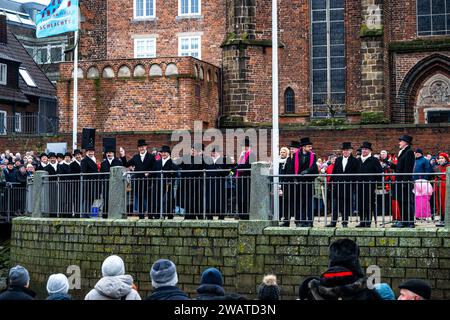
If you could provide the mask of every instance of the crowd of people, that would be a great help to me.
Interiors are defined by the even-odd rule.
[[[446,183],[445,170],[450,166],[448,153],[442,152],[425,154],[421,148],[412,149],[413,136],[404,135],[399,138],[399,153],[383,150],[375,154],[372,143],[364,141],[355,153],[351,142],[343,142],[341,155],[333,154],[321,159],[313,150],[313,142],[307,137],[291,142],[290,146],[280,148],[280,206],[281,226],[289,226],[292,219],[298,227],[312,227],[316,216],[326,207],[331,215],[331,222],[326,226],[336,227],[340,215],[343,228],[347,227],[350,215],[359,215],[359,227],[369,227],[380,212],[392,216],[393,227],[415,227],[415,220],[434,220],[439,227],[444,224]],[[250,167],[258,158],[247,137],[237,162],[222,154],[219,146],[214,146],[207,155],[203,144],[192,145],[191,153],[179,158],[172,158],[169,145],[149,150],[145,139],[138,140],[138,152],[129,158],[122,146],[117,156],[115,147],[108,147],[100,159],[96,157],[95,146],[87,147],[84,154],[78,149],[71,154],[42,153],[38,156],[28,151],[23,158],[19,153],[14,155],[8,149],[1,157],[0,186],[10,183],[25,185],[27,177],[32,176],[36,170],[46,170],[50,176],[58,174],[85,174],[84,180],[90,187],[82,187],[75,175],[67,179],[76,181],[76,187],[67,188],[63,193],[74,195],[63,208],[50,208],[51,212],[62,211],[66,213],[89,212],[93,201],[99,198],[103,199],[103,211],[108,212],[108,182],[98,183],[99,177],[94,174],[110,172],[110,167],[123,166],[129,170],[129,211],[143,218],[159,218],[161,212],[169,218],[180,212],[188,219],[203,218],[203,212],[209,219],[216,215],[223,219],[226,213],[248,220],[250,191]],[[84,189],[83,193],[77,189]]]
[[[374,218],[381,213],[392,216],[393,227],[415,228],[415,220],[441,218],[435,222],[437,226],[444,226],[446,183],[445,172],[450,165],[448,154],[439,150],[435,156],[430,153],[425,156],[421,148],[412,149],[413,136],[404,135],[399,138],[399,152],[389,154],[385,149],[375,155],[372,143],[364,141],[355,153],[351,142],[343,142],[341,155],[333,154],[329,155],[326,161],[316,155],[312,150],[313,142],[308,138],[304,138],[299,141],[292,141],[289,147],[281,147],[279,172],[281,176],[280,198],[281,226],[288,226],[293,216],[298,226],[313,226],[314,217],[326,206],[332,214],[331,221],[326,227],[336,227],[340,214],[343,228],[348,227],[349,217],[354,213],[358,214],[360,223],[356,227],[370,227]]]
[[[395,300],[395,295],[391,287],[386,283],[378,283],[370,285],[367,277],[360,266],[358,245],[350,239],[341,239],[332,243],[329,248],[329,261],[327,270],[319,276],[307,277],[300,283],[298,300]],[[246,296],[236,293],[228,293],[224,288],[224,280],[222,274],[218,268],[212,267],[206,269],[202,272],[200,282],[195,295],[190,296],[179,287],[176,265],[170,260],[166,259],[159,259],[151,266],[149,274],[152,290],[145,300],[249,300]],[[91,290],[85,295],[84,300],[143,300],[132,276],[126,273],[124,261],[118,255],[113,255],[106,258],[102,264],[101,269],[102,276]],[[9,300],[31,300],[36,299],[36,294],[30,288],[30,277],[27,269],[22,266],[18,265],[9,270],[8,286],[0,295],[0,301]],[[398,300],[431,300],[432,287],[425,281],[418,279],[409,279],[401,284],[398,288],[400,292]],[[49,275],[46,287],[48,295],[47,300],[73,300],[69,293],[69,281],[63,273]],[[258,300],[269,301],[282,300],[282,287],[278,284],[276,275],[270,274],[264,276],[262,282],[257,286],[256,295]]]

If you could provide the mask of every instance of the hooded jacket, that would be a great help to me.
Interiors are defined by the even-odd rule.
[[[120,299],[129,300],[141,300],[141,298],[136,290],[132,289],[133,280],[132,276],[128,275],[121,275],[117,276],[109,276],[101,278],[90,292],[85,296],[85,300],[122,300]]]
[[[189,298],[187,294],[182,291],[177,287],[173,286],[163,286],[165,287],[160,287],[154,290],[152,294],[148,296],[145,300],[189,300]]]

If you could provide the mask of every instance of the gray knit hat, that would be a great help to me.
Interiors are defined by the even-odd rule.
[[[165,259],[160,259],[154,263],[152,267],[150,272],[150,276],[152,281],[152,286],[155,288],[167,286],[175,286],[178,282],[178,278],[175,265],[172,261]]]
[[[16,266],[10,269],[9,274],[9,285],[12,286],[19,286],[24,287],[29,283],[30,279],[28,271],[23,267],[19,265]]]
[[[49,295],[50,294],[67,294],[69,289],[69,283],[67,278],[64,274],[60,273],[58,274],[53,274],[49,277],[46,288]]]

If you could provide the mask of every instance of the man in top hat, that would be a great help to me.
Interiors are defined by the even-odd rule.
[[[294,154],[293,161],[293,165],[288,174],[293,174],[298,176],[295,180],[298,184],[294,201],[296,203],[300,203],[299,208],[295,208],[295,214],[296,226],[303,227],[313,227],[313,218],[314,184],[315,176],[304,176],[307,175],[318,175],[317,159],[316,156],[312,151],[312,146],[313,144],[308,136],[300,140],[301,149]]]
[[[180,188],[178,189],[177,196],[177,205],[180,209],[184,209],[185,215],[185,219],[194,219],[203,217],[203,174],[202,170],[205,169],[205,164],[203,156],[204,145],[200,143],[194,143],[191,148],[191,153],[183,155],[177,162],[181,172]]]
[[[372,155],[372,144],[369,142],[363,142],[361,149],[361,158],[359,159],[360,165],[360,173],[365,175],[359,177],[359,182],[356,192],[358,199],[358,210],[360,219],[360,223],[356,227],[366,228],[371,226],[372,216],[375,212],[376,206],[375,204],[376,198],[375,192],[378,181],[381,181],[381,174],[383,171],[379,160]]]
[[[205,169],[208,170],[206,173],[205,189],[206,193],[206,211],[208,219],[213,219],[213,215],[218,215],[219,219],[223,219],[225,215],[227,201],[231,195],[227,194],[226,183],[226,178],[229,173],[229,165],[230,161],[227,161],[227,158],[221,155],[221,150],[219,145],[212,146],[210,156],[205,156]]]
[[[414,220],[414,210],[411,201],[414,197],[412,193],[412,187],[410,183],[413,179],[413,175],[400,175],[405,174],[413,173],[415,164],[415,154],[411,147],[413,139],[414,138],[408,135],[404,135],[399,138],[399,151],[397,160],[397,164],[391,164],[391,168],[393,168],[397,174],[395,183],[393,196],[398,202],[401,220],[394,224],[393,227],[402,228],[408,227],[413,228],[415,227]]]
[[[57,166],[57,174],[62,176],[58,179],[62,182],[59,186],[60,193],[59,191],[60,197],[62,194],[62,201],[60,202],[61,212],[64,217],[72,216],[71,204],[71,200],[73,193],[73,187],[71,182],[70,184],[70,180],[73,180],[73,176],[69,175],[71,172],[71,166],[70,168],[72,156],[70,153],[66,153],[63,157],[63,161],[59,162]]]
[[[338,157],[335,161],[332,173],[334,175],[340,175],[338,176],[332,176],[330,180],[332,184],[332,195],[336,202],[337,206],[336,210],[333,210],[331,223],[326,226],[329,227],[335,227],[338,219],[338,213],[341,213],[342,217],[342,226],[347,228],[349,215],[353,210],[353,198],[356,194],[356,183],[357,177],[352,175],[360,172],[360,161],[352,156],[353,148],[350,142],[344,142],[342,146],[342,156]]]
[[[58,164],[58,168],[57,173],[63,175],[72,173],[71,172],[71,168],[70,168],[72,156],[68,151],[64,156],[63,161],[62,161]],[[72,178],[68,179],[69,180]]]
[[[178,168],[171,158],[171,151],[170,146],[164,145],[157,151],[160,155],[159,159],[155,161],[152,177],[153,181],[152,185],[152,189],[151,209],[152,215],[148,216],[151,218],[159,218],[162,214],[167,215],[168,219],[173,219],[173,213],[175,206],[175,198],[173,192],[173,186],[175,182],[176,172]]]
[[[251,164],[256,161],[256,154],[253,152],[249,137],[246,137],[244,141],[244,146],[243,150],[240,155],[237,164],[232,171],[236,180],[235,199],[236,199],[237,209],[241,219],[247,220],[249,219],[250,201],[250,188]]]
[[[63,162],[64,158],[64,154],[60,153],[58,153],[56,154],[57,160],[58,165],[59,163]]]
[[[116,150],[115,150],[114,146],[108,146],[105,148],[105,152],[106,158],[102,162],[100,168],[100,172],[110,172],[111,167],[119,166],[123,166],[122,161],[119,159],[115,157]]]
[[[149,181],[144,180],[150,178],[150,173],[153,169],[155,164],[155,156],[148,152],[148,146],[145,139],[139,139],[137,145],[138,149],[138,153],[133,156],[129,161],[127,161],[125,152],[121,160],[125,167],[134,167],[134,171],[139,173],[134,174],[135,179],[132,183],[132,187],[134,191],[134,200],[133,213],[139,213],[139,219],[144,219],[146,214],[148,213],[148,197],[149,189],[148,191]]]
[[[81,161],[81,171],[83,175],[82,177],[83,189],[84,213],[88,213],[91,211],[91,207],[93,203],[100,195],[100,191],[98,171],[97,161],[95,155],[95,147],[92,145],[86,147],[86,156]]]
[[[70,171],[72,175],[71,178],[72,181],[71,188],[73,196],[72,201],[72,208],[73,216],[79,216],[80,208],[80,191],[81,187],[80,183],[81,163],[83,157],[82,153],[80,149],[75,149],[73,152],[73,158],[70,164]]]
[[[44,152],[45,153],[41,153],[40,157],[40,161],[38,165],[36,170],[39,171],[46,171],[45,169],[48,165],[48,157],[46,153]]]

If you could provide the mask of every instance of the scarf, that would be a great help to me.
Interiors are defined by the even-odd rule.
[[[302,150],[298,150],[294,155],[294,167],[295,173],[297,176],[299,169],[299,154],[301,151]],[[309,168],[311,168],[313,164],[314,160],[314,154],[311,150],[311,152],[309,152],[310,156]]]
[[[249,157],[251,150],[249,149],[244,155],[243,152],[244,154],[244,150],[241,154],[240,158],[238,162],[238,166],[240,164],[245,164],[247,161]],[[239,170],[237,170],[236,174],[236,178],[239,177]]]
[[[367,157],[365,157],[361,155],[361,159],[363,163],[370,157],[373,155],[370,153],[369,154]]]

